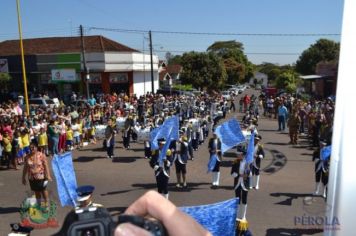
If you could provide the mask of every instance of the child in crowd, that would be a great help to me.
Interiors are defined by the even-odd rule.
[[[96,129],[93,123],[92,122],[88,131],[89,137],[90,142],[94,144],[96,144],[96,139],[95,135],[96,133]]]
[[[48,155],[48,140],[47,133],[46,133],[44,128],[40,128],[40,132],[38,136],[38,143],[39,151],[40,151],[46,155]]]
[[[73,150],[73,131],[71,125],[68,124],[67,126],[66,135],[66,143],[67,151],[72,150]]]
[[[8,163],[7,169],[13,168],[16,170],[18,170],[17,164],[15,158],[12,154],[12,150],[11,137],[10,137],[8,132],[5,132],[2,140],[3,146],[3,158],[7,159]]]

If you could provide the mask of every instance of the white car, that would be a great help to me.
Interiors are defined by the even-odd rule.
[[[222,97],[226,99],[226,100],[230,100],[231,98],[230,91],[223,91],[222,93]]]

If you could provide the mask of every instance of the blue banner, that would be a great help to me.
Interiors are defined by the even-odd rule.
[[[225,122],[221,125],[216,128],[215,131],[221,142],[221,149],[222,153],[223,153],[237,145],[245,141],[245,138],[241,130],[239,122],[234,118]]]
[[[179,138],[179,120],[177,116],[172,116],[172,117],[165,120],[163,124],[159,127],[151,131],[150,135],[151,149],[153,150],[158,149],[158,144],[157,140],[161,138],[165,138],[167,142],[169,135],[171,140],[178,140]]]
[[[67,152],[60,155],[54,155],[52,162],[52,167],[54,175],[56,179],[58,195],[62,206],[70,206],[75,207],[76,203],[77,195],[76,188],[77,190],[77,184],[72,159],[72,152]]]
[[[197,206],[187,207],[182,207],[179,209],[191,216],[193,218],[205,228],[214,236],[231,236],[235,235],[236,231],[236,218],[239,199],[235,198],[226,201],[213,204]]]
[[[251,164],[253,162],[254,158],[254,138],[255,134],[252,130],[251,135],[251,136],[248,144],[246,156],[245,159],[246,157],[246,164]]]
[[[330,159],[331,153],[331,145],[329,146],[327,146],[321,149],[321,160],[325,161]]]

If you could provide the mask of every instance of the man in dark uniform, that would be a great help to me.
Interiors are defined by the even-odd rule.
[[[130,147],[130,140],[131,132],[131,128],[133,125],[133,117],[130,115],[129,115],[126,120],[124,125],[123,136],[123,144],[125,149],[129,149]]]
[[[327,143],[323,141],[320,141],[320,145],[318,149],[314,151],[313,156],[313,160],[315,163],[315,180],[316,184],[315,188],[314,195],[320,195],[319,191],[320,189],[321,184],[323,184],[322,193],[323,197],[326,198],[328,180],[329,166],[329,161],[322,160],[321,155],[321,151],[325,146],[326,148]]]
[[[256,190],[259,189],[260,174],[260,170],[261,160],[264,158],[265,154],[264,152],[263,145],[259,143],[262,137],[259,135],[255,135],[254,144],[255,144],[254,149],[254,160],[252,164],[251,165],[251,174],[252,181],[250,181],[250,188],[255,188]]]
[[[231,174],[234,178],[234,184],[235,196],[239,198],[240,199],[239,204],[237,219],[238,220],[246,220],[247,199],[249,186],[250,184],[249,177],[250,171],[249,166],[246,162],[246,159],[243,157],[246,153],[245,149],[240,151],[242,152],[238,152],[236,160],[234,160],[231,171]]]
[[[215,133],[214,133],[212,138],[209,140],[208,149],[209,147],[210,158],[217,158],[216,163],[213,170],[212,171],[212,188],[217,188],[215,187],[219,186],[220,172],[220,164],[222,159],[221,146],[221,142],[220,140]]]
[[[114,125],[111,118],[110,120],[109,118],[106,129],[105,130],[105,138],[107,153],[107,157],[111,159],[114,157],[114,152],[115,138],[115,134],[116,132],[114,128]]]
[[[162,140],[160,141],[159,142],[159,148],[152,157],[150,163],[151,166],[154,170],[157,184],[158,192],[163,195],[167,200],[169,196],[168,189],[168,183],[170,175],[170,168],[173,162],[173,157],[172,153],[170,149],[168,149],[163,158],[162,163],[160,163],[160,155],[162,155],[161,151],[165,143],[166,142]]]
[[[177,144],[175,154],[175,164],[177,180],[177,185],[175,186],[179,188],[183,187],[185,188],[187,187],[186,176],[186,166],[188,159],[188,146],[189,146],[187,137],[183,134]],[[183,181],[183,186],[182,183],[182,179]]]

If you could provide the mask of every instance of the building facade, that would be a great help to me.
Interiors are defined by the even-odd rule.
[[[149,54],[145,54],[109,39],[102,36],[84,36],[84,46],[87,71],[84,71],[81,37],[61,37],[29,39],[23,40],[27,76],[29,92],[32,93],[47,92],[51,95],[61,97],[66,100],[70,94],[74,91],[81,94],[86,94],[86,87],[88,83],[90,93],[117,93],[124,92],[131,95],[135,94],[139,96],[152,91],[151,76],[151,63]],[[0,43],[0,61],[7,65],[6,69],[13,79],[8,90],[23,92],[23,88],[20,50],[18,40],[9,40]],[[153,61],[154,93],[158,88],[158,57],[153,55]]]

